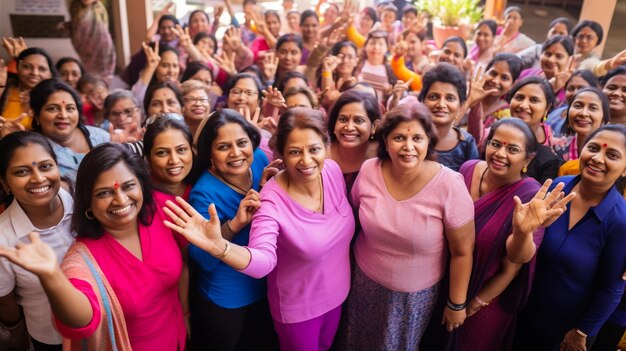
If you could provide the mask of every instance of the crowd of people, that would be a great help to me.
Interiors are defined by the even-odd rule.
[[[295,10],[293,0],[282,0],[284,11],[265,10],[253,0],[243,0],[244,23],[240,23],[229,0],[209,14],[197,9],[181,20],[170,13],[172,3],[161,10],[146,34],[146,40],[116,81],[113,77],[115,57],[106,8],[97,0],[72,0],[71,21],[59,27],[68,30],[79,58],[64,57],[54,61],[44,47],[31,47],[23,38],[2,38],[10,60],[0,62],[0,350],[369,350],[626,350],[626,50],[603,61],[593,50],[605,39],[603,26],[590,20],[553,19],[542,44],[523,34],[524,12],[517,6],[508,6],[501,21],[486,19],[475,25],[472,38],[448,37],[439,48],[428,36],[428,18],[412,4],[399,8],[388,0],[360,9],[358,2],[320,0],[315,8]]]

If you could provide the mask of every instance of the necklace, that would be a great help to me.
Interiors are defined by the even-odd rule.
[[[479,187],[478,191],[479,195],[479,198],[482,198],[482,186],[484,177],[488,170],[488,165],[483,172],[482,172],[479,183]]]
[[[233,188],[244,194],[248,194],[247,193],[252,187],[252,172],[250,168],[248,174],[249,179],[248,180],[250,184],[250,186],[247,190],[240,187],[228,181],[216,168],[215,171],[220,178],[226,183]]]
[[[320,196],[318,203],[318,207],[313,211],[315,212],[322,213],[323,215],[324,205],[324,196],[321,173],[318,178],[318,180]],[[287,193],[290,185],[289,176],[287,176],[286,179],[286,189]]]

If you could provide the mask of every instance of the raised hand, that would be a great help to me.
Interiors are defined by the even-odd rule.
[[[567,204],[577,195],[573,192],[565,196],[562,190],[564,187],[564,183],[559,183],[553,190],[548,193],[548,189],[552,183],[552,179],[548,179],[543,185],[530,202],[523,205],[519,197],[515,196],[514,200],[516,204],[513,215],[513,231],[519,233],[531,234],[539,227],[546,227],[553,223],[556,219],[565,212]]]
[[[0,86],[4,86],[6,88],[7,81],[8,77],[8,70],[6,64],[4,60],[0,58]],[[3,89],[5,88],[0,88],[0,90]]]
[[[340,63],[343,57],[344,56],[340,54],[336,56],[332,55],[329,55],[323,58],[322,63],[322,72],[334,72]]]
[[[12,120],[6,120],[4,117],[0,116],[0,139],[14,132],[25,131],[26,129],[21,123],[24,119],[28,117],[28,113],[21,113],[16,119]]]
[[[260,113],[260,107],[256,107],[254,114],[253,113],[252,115],[250,110],[247,106],[245,107],[240,109],[239,111],[244,118],[258,128],[259,128],[258,123],[259,123]]]
[[[22,51],[26,49],[27,47],[25,40],[21,37],[17,38],[3,37],[2,42],[3,46],[10,57],[16,58],[20,55]]]
[[[217,247],[217,243],[221,242],[222,238],[219,219],[216,210],[215,205],[211,204],[208,208],[209,220],[207,220],[201,215],[188,203],[180,197],[176,197],[176,203],[169,200],[166,201],[166,207],[162,208],[170,220],[164,220],[164,225],[170,229],[183,236],[190,242],[195,245],[210,253],[219,253],[223,248]]]
[[[395,46],[393,50],[394,50],[394,56],[399,57],[401,57],[405,55],[408,50],[408,46],[406,42],[403,40],[399,40]]]
[[[285,99],[282,94],[277,88],[274,88],[270,85],[267,89],[262,91],[262,94],[265,100],[268,103],[273,106],[279,109],[283,109],[287,108],[287,106],[285,102]]]
[[[278,70],[279,59],[272,50],[264,56],[262,67],[263,75],[266,80],[273,80],[276,74],[277,68]]]
[[[272,177],[279,173],[279,171],[280,171],[278,167],[283,163],[282,159],[275,159],[267,165],[264,169],[261,177],[260,184],[261,187],[265,185]]]
[[[231,229],[236,233],[240,231],[252,221],[252,218],[255,212],[259,209],[261,205],[259,193],[255,189],[250,189],[247,193],[245,197],[241,200],[236,214],[234,218],[230,220]]]
[[[214,21],[217,23],[219,23],[221,17],[224,12],[225,7],[222,5],[217,5],[216,7],[215,5],[213,16],[214,14]]]
[[[406,82],[399,80],[396,83],[393,88],[393,95],[395,99],[400,100],[404,95],[407,91],[409,91],[411,83],[413,82],[413,77]]]
[[[233,51],[233,52],[237,51],[241,48],[242,44],[241,37],[241,29],[236,27],[232,26],[225,31],[223,39],[223,50],[228,51]]]
[[[170,9],[176,4],[172,1],[171,1],[167,3],[164,8],[161,9],[157,15],[157,19],[158,19],[165,15],[170,13]]]
[[[0,257],[4,257],[13,263],[34,274],[41,276],[51,275],[59,268],[56,255],[53,249],[41,240],[37,232],[31,232],[28,236],[31,243],[19,243],[13,248],[9,248],[0,246]]]
[[[567,81],[568,81],[576,67],[576,60],[574,55],[569,57],[569,58],[565,67],[562,70],[557,64],[557,72],[555,75],[554,91],[557,91],[564,87]]]
[[[228,53],[222,51],[220,55],[215,55],[214,58],[215,61],[220,68],[230,76],[234,76],[237,72],[235,62],[236,52]]]
[[[469,92],[467,101],[469,108],[473,106],[484,99],[488,95],[497,93],[499,89],[491,89],[486,91],[484,88],[487,78],[483,67],[480,67],[475,71],[470,80],[469,88]]]
[[[159,42],[155,40],[154,44],[154,48],[153,48],[144,42],[142,42],[142,46],[144,53],[146,57],[146,64],[147,68],[156,69],[157,65],[158,66],[161,59],[159,55]]]
[[[173,30],[173,31],[179,39],[180,44],[185,48],[189,48],[193,43],[192,39],[189,34],[189,27],[184,28],[184,30],[178,23]]]
[[[609,69],[613,69],[623,65],[626,63],[626,49],[625,49],[610,59],[609,58],[608,66],[609,64]]]

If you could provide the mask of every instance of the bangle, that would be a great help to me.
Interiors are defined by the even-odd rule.
[[[220,255],[216,256],[214,258],[221,259],[225,258],[228,254],[231,246],[229,241],[226,241],[226,245],[224,250]]]
[[[332,72],[326,71],[322,71],[321,76],[325,78],[332,77]]]
[[[575,332],[580,336],[584,338],[587,338],[587,334],[586,334],[577,328],[575,328]]]
[[[480,299],[478,295],[476,295],[474,299],[482,306],[480,307],[485,307],[489,305],[489,302],[486,302],[481,299]]]
[[[453,303],[449,298],[447,302],[447,307],[450,309],[454,311],[460,311],[465,309],[466,307],[466,302],[465,302],[461,304],[457,304]]]

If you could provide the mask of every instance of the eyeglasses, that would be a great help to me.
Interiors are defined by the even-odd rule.
[[[161,118],[169,119],[184,122],[184,117],[181,115],[177,113],[158,113],[149,117],[144,121],[143,126],[144,127],[154,123],[157,120]]]
[[[496,140],[488,140],[487,142],[487,146],[493,150],[495,151],[499,150],[503,147],[505,147],[505,151],[509,154],[511,155],[515,155],[520,153],[524,151],[519,146],[515,145],[508,144],[508,145]]]
[[[243,94],[244,94],[249,97],[254,97],[252,96],[258,95],[258,91],[252,90],[245,90],[239,89],[235,88],[237,89],[231,89],[229,94],[231,94],[234,96],[240,96]]]
[[[589,34],[584,34],[580,33],[575,36],[575,39],[578,40],[585,41],[583,40],[590,41],[591,41],[597,38],[595,35]]]
[[[209,101],[210,100],[206,97],[198,97],[196,98],[191,97],[187,98],[183,98],[186,103],[190,103],[194,104],[198,103],[203,104],[207,104]]]
[[[128,108],[127,108],[121,111],[110,111],[110,116],[114,118],[119,118],[123,115],[127,117],[132,117],[132,115],[140,108],[136,106]]]

